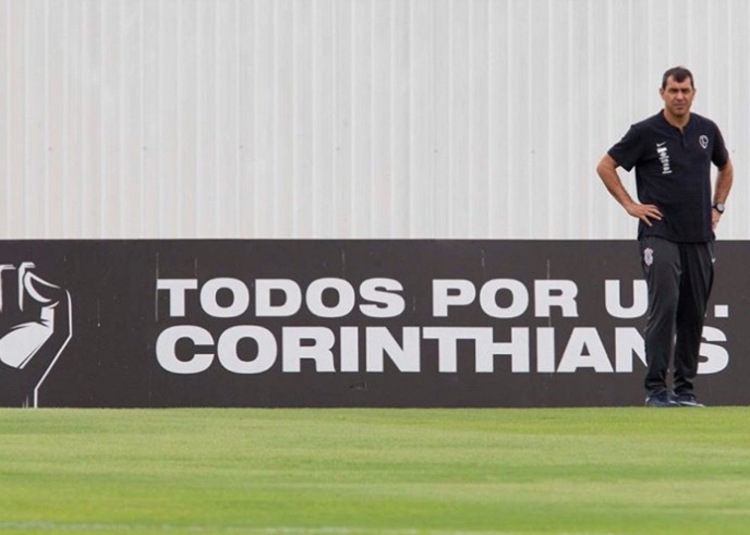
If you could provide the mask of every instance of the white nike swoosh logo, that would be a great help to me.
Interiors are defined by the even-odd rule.
[[[660,143],[656,143],[657,148],[658,148],[662,147],[666,145],[666,142],[662,142]]]

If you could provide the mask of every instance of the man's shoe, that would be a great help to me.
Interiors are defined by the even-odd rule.
[[[680,406],[689,407],[705,407],[705,405],[697,402],[695,395],[691,393],[684,394],[675,394],[672,399]]]
[[[669,395],[667,391],[663,391],[658,393],[652,394],[647,397],[645,401],[645,405],[649,407],[668,408],[673,408],[680,407],[680,404],[672,400]]]

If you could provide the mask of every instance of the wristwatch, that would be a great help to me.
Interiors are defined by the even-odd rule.
[[[725,205],[722,203],[715,203],[713,206],[714,209],[721,214],[723,214],[725,210]]]

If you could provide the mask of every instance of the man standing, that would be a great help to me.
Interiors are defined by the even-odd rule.
[[[665,71],[660,92],[665,107],[657,114],[631,126],[625,136],[604,155],[597,167],[597,172],[610,193],[630,215],[639,219],[638,234],[642,266],[648,289],[648,314],[644,333],[647,368],[645,379],[646,405],[657,407],[698,406],[693,390],[693,381],[697,372],[704,317],[713,281],[713,253],[714,231],[725,209],[725,203],[733,182],[733,169],[721,132],[714,122],[690,111],[696,92],[692,73],[682,66]],[[638,202],[634,201],[624,187],[617,172],[618,165],[628,171],[635,167]],[[667,373],[672,353],[674,374],[673,392],[667,387]],[[712,198],[711,190],[711,163],[719,169]]]

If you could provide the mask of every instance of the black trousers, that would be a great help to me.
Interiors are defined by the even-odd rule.
[[[699,352],[706,309],[713,282],[713,243],[676,243],[656,237],[644,237],[639,240],[642,266],[648,289],[648,310],[645,331],[645,346],[647,369],[644,383],[647,393],[652,394],[666,390],[669,365],[672,355],[674,373],[673,388],[676,394],[693,393],[693,380],[697,373]]]

